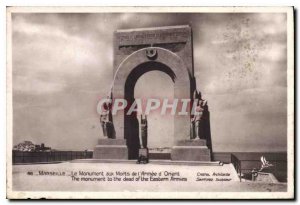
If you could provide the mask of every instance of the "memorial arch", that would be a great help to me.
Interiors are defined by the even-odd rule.
[[[128,102],[132,102],[134,98],[134,87],[139,77],[143,75],[143,74],[152,70],[157,70],[168,74],[174,83],[174,99],[191,99],[190,76],[186,67],[182,60],[175,54],[163,48],[153,47],[147,48],[141,49],[133,53],[123,61],[117,70],[115,76],[113,88],[113,97],[115,98],[126,99]],[[116,137],[121,139],[126,138],[128,147],[136,147],[135,143],[139,140],[132,136],[133,135],[132,132],[136,133],[133,126],[134,122],[129,116],[124,115],[125,109],[115,116],[114,121],[115,124],[122,125],[115,128],[117,133]],[[190,134],[190,115],[183,115],[181,116],[174,116],[174,141],[183,140],[188,138]],[[146,54],[152,51],[152,52],[156,53],[156,58],[152,59]],[[134,154],[129,153],[132,157]]]
[[[154,70],[160,71],[166,73],[172,80],[174,84],[174,99],[192,99],[193,94],[196,89],[196,84],[194,76],[193,65],[192,34],[190,26],[173,26],[169,27],[164,27],[140,29],[117,30],[114,34],[114,64],[112,90],[112,98],[125,99],[131,103],[134,99],[134,87],[139,77],[148,72]],[[95,148],[94,153],[94,158],[101,159],[135,159],[137,155],[137,150],[139,145],[138,132],[138,121],[132,116],[125,115],[126,110],[122,110],[112,117],[116,135],[114,139],[110,139],[100,138],[98,144]],[[174,128],[173,137],[175,144],[172,149],[171,156],[172,160],[204,161],[211,161],[210,150],[206,145],[207,139],[193,140],[191,136],[191,116],[189,112],[187,115],[174,115]]]

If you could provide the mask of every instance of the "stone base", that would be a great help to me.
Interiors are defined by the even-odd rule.
[[[206,140],[202,139],[192,139],[190,140],[181,140],[177,142],[177,146],[206,146]]]
[[[166,165],[179,165],[198,166],[223,166],[224,164],[219,161],[212,162],[206,161],[181,161],[163,160],[149,160],[150,165],[151,164]],[[136,160],[118,159],[76,159],[69,162],[74,163],[108,163],[127,164],[136,164]]]
[[[256,178],[255,176],[254,181],[258,182],[271,183],[278,183],[278,181],[274,175],[272,173],[258,172]]]
[[[171,154],[171,160],[180,161],[211,161],[211,154],[210,150],[206,145],[206,140],[198,139],[194,139],[196,140],[184,140],[177,142],[177,146],[172,147]]]
[[[148,148],[140,148],[139,151],[139,156],[144,156],[148,158],[149,157],[149,153]]]
[[[98,145],[126,145],[126,140],[124,139],[115,139],[105,138],[102,138],[98,139]]]
[[[128,149],[126,144],[126,140],[122,139],[114,139],[104,138],[98,140],[98,145],[94,148],[93,157],[95,159],[128,159]]]

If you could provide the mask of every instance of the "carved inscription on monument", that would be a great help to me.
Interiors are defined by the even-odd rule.
[[[147,33],[132,35],[120,35],[119,38],[120,44],[124,44],[128,41],[139,40],[149,39],[151,40],[155,39],[156,40],[160,39],[164,40],[167,38],[171,40],[173,40],[175,41],[179,38],[177,37],[186,38],[188,37],[188,33],[184,32],[178,32],[174,33],[168,32],[166,33]]]
[[[190,27],[184,26],[179,26],[175,28],[169,28],[162,30],[154,30],[156,29],[150,30],[135,30],[129,31],[119,30],[116,32],[117,42],[119,46],[130,45],[135,45],[159,43],[179,43],[179,42],[183,43],[189,41],[190,39],[191,32]]]

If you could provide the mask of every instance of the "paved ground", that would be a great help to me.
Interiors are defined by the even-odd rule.
[[[130,191],[173,192],[283,192],[287,190],[287,184],[273,184],[244,182],[240,182],[232,165],[214,166],[198,166],[176,165],[169,165],[147,164],[146,165],[114,163],[68,163],[50,164],[20,165],[13,165],[13,191],[77,191],[88,192],[92,191],[96,192],[101,191]],[[112,178],[112,182],[107,180]],[[129,180],[139,180],[133,182]],[[142,175],[144,180],[142,181]]]

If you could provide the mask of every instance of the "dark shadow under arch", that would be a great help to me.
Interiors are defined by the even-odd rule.
[[[135,100],[134,95],[134,89],[137,82],[140,77],[144,74],[151,71],[160,71],[165,73],[170,76],[170,77],[174,83],[176,80],[176,76],[172,69],[162,63],[153,61],[148,61],[150,62],[143,63],[134,68],[130,74],[129,74],[125,84],[125,96],[124,96],[128,103],[128,109],[134,101]],[[138,155],[138,151],[140,146],[139,133],[139,124],[137,116],[137,113],[133,113],[130,115],[124,115],[124,132],[125,136],[124,136],[127,142],[129,159],[137,159]]]

